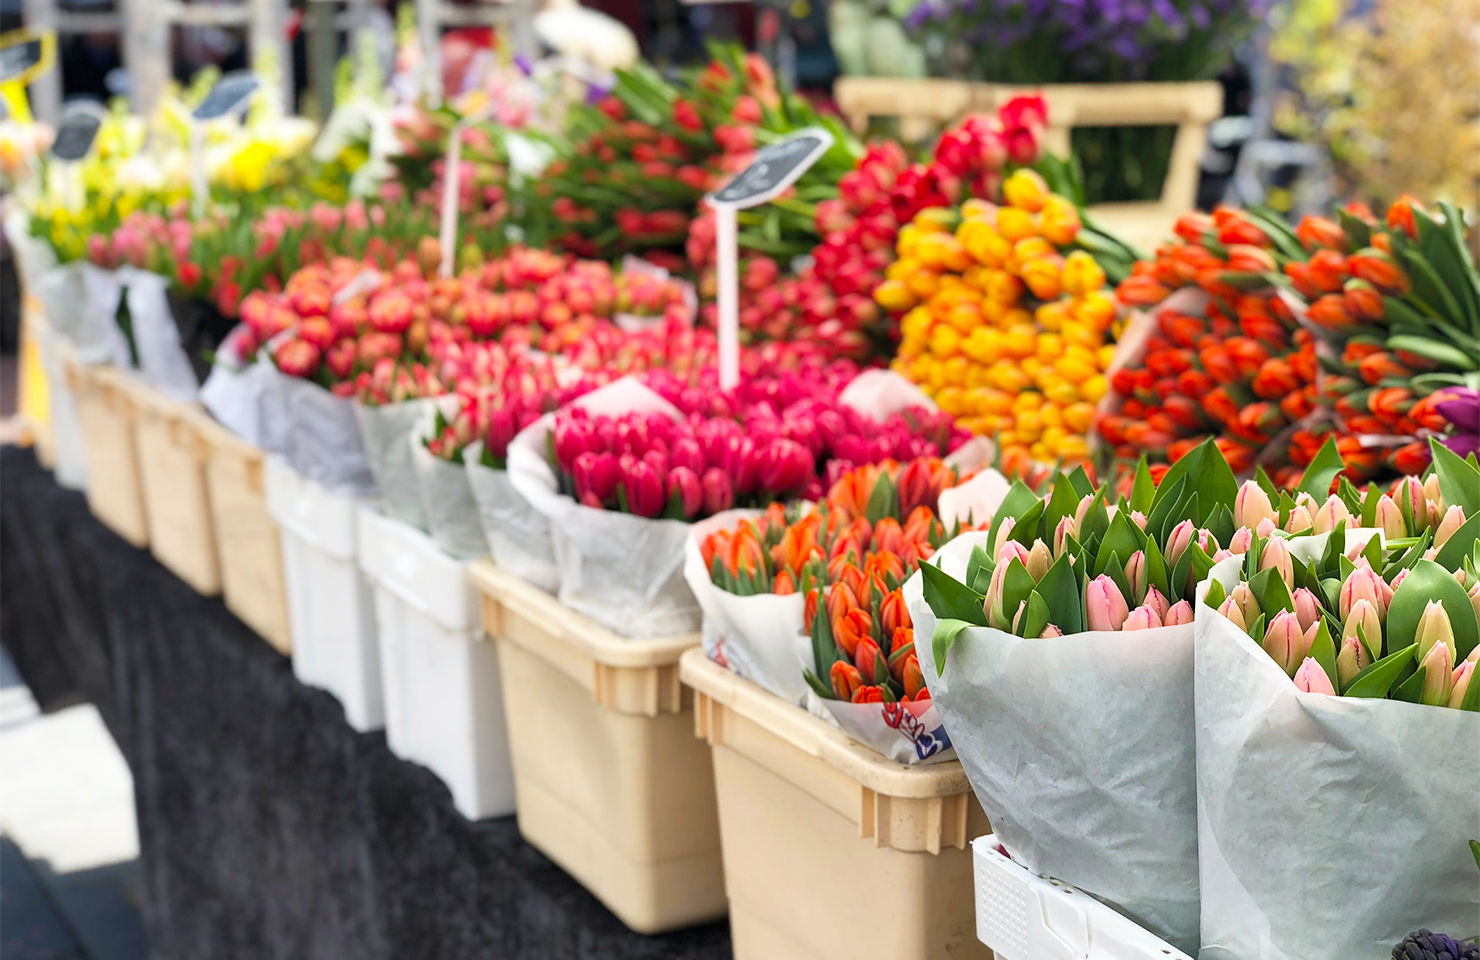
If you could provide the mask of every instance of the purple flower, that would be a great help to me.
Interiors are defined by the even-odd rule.
[[[1446,388],[1439,393],[1442,399],[1435,403],[1435,410],[1454,426],[1454,432],[1442,438],[1442,442],[1459,456],[1464,457],[1473,452],[1480,453],[1480,391],[1469,388]]]

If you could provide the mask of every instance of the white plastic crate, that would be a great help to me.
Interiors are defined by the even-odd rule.
[[[87,490],[88,472],[85,446],[74,393],[65,376],[65,357],[71,354],[71,348],[59,334],[42,327],[40,345],[43,367],[48,382],[50,418],[55,456],[55,478],[60,485],[75,490]]]
[[[387,744],[395,754],[428,767],[448,785],[458,810],[471,819],[511,814],[517,808],[496,645],[484,637],[479,618],[479,597],[467,580],[468,563],[447,556],[427,534],[364,505],[359,514],[359,561],[373,584],[383,673]]]
[[[973,841],[974,873],[978,938],[993,950],[997,960],[1192,960],[1188,956],[1109,907],[1066,883],[1037,876],[1005,855],[993,835],[986,835]]]
[[[327,690],[341,700],[349,725],[362,732],[385,726],[382,675],[375,622],[373,591],[357,562],[357,501],[332,492],[297,473],[282,459],[273,455],[266,463],[266,492],[268,508],[280,531],[294,672],[301,682]]]

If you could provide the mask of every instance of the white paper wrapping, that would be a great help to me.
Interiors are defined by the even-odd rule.
[[[1480,714],[1382,699],[1344,698],[1302,692],[1253,640],[1200,601],[1196,611],[1196,669],[1199,843],[1203,896],[1201,960],[1382,960],[1406,934],[1423,927],[1462,939],[1480,935],[1480,875],[1466,840],[1480,837]],[[1326,536],[1291,539],[1291,554],[1307,559],[1323,548]],[[1238,561],[1223,561],[1211,573],[1228,587],[1238,580]]]
[[[124,268],[117,272],[126,292],[133,337],[138,356],[138,370],[145,381],[171,398],[185,402],[195,401],[199,391],[193,368],[180,340],[179,331],[170,309],[167,293],[170,282],[164,277],[148,271],[132,268]]]
[[[404,441],[409,450],[432,538],[443,551],[457,559],[470,559],[487,555],[488,551],[465,469],[461,462],[450,462],[434,455],[425,446],[423,441],[433,433],[436,406],[428,405],[422,410],[422,419]]]
[[[263,358],[264,370],[259,398],[259,442],[265,451],[282,455],[299,474],[339,494],[353,498],[375,496],[376,489],[355,419],[352,400],[336,396],[316,383],[282,374]]]
[[[713,532],[738,525],[741,519],[761,515],[759,510],[730,510],[695,524],[684,545],[684,576],[703,613],[703,641],[707,656],[794,705],[804,704],[808,690],[794,648],[794,639],[803,632],[804,596],[800,594],[739,596],[717,587],[712,581],[703,561],[701,543]]]
[[[856,703],[824,699],[812,695],[831,715],[837,726],[854,739],[872,748],[894,762],[908,765],[940,762],[957,759],[957,755],[945,730],[941,712],[933,702],[909,703]]]
[[[555,593],[560,585],[549,518],[535,508],[514,486],[507,471],[490,468],[480,463],[484,444],[479,440],[464,450],[464,464],[488,551],[501,568],[549,593]]]
[[[550,521],[560,579],[559,598],[562,603],[587,615],[621,635],[641,637],[673,635],[698,631],[701,621],[699,606],[683,577],[684,544],[692,525],[674,520],[658,520],[587,507],[560,493],[554,471],[545,458],[546,438],[553,426],[554,414],[548,414],[521,432],[510,445],[508,462],[510,478],[516,490]],[[679,411],[633,378],[625,377],[582,397],[574,403],[596,414],[617,415],[640,411],[660,411],[677,419]]]
[[[916,385],[896,372],[885,369],[868,369],[859,373],[844,389],[839,396],[838,401],[876,420],[881,421],[902,410],[913,407],[923,407],[932,411],[939,409],[934,401]]]
[[[991,468],[982,471],[965,483],[941,492],[938,502],[938,514],[943,524],[948,530],[958,523],[987,524],[993,518],[1011,488],[1010,482],[997,470]]]
[[[434,405],[431,399],[417,399],[387,405],[369,406],[356,401],[353,407],[366,457],[380,493],[381,502],[387,513],[399,520],[424,531],[428,530],[428,520],[416,471],[412,463],[411,447],[406,440]]]
[[[55,450],[54,477],[60,485],[75,490],[86,490],[88,485],[88,470],[85,444],[77,411],[75,395],[68,385],[65,374],[65,362],[72,349],[65,339],[47,326],[40,329],[39,346],[42,363],[49,383],[49,411]]]
[[[32,291],[40,301],[49,326],[70,343],[79,362],[90,364],[111,364],[127,368],[131,365],[127,343],[115,320],[122,289],[115,273],[81,262],[73,262],[45,270],[37,278]]]
[[[243,339],[250,336],[250,331],[243,325],[237,325],[218,348],[211,371],[199,392],[199,400],[216,419],[231,431],[254,445],[263,446],[260,417],[262,391],[277,373],[264,357],[248,364],[242,357],[241,344]]]
[[[57,260],[54,250],[45,239],[30,235],[30,215],[17,204],[11,205],[4,218],[3,225],[4,233],[14,252],[18,275],[24,292],[34,294],[36,286],[43,274],[57,266]]]
[[[954,746],[997,837],[1011,857],[1038,874],[1060,879],[1106,902],[1157,935],[1192,954],[1198,946],[1199,914],[1192,678],[1192,625],[1131,632],[1088,632],[1050,639],[1023,639],[995,629],[970,627],[957,637],[943,678],[934,664],[931,641],[936,619],[923,598],[919,572],[906,581],[905,596],[914,624],[920,667]],[[945,545],[936,558],[942,569],[959,579],[964,577],[973,545],[987,545],[987,533],[968,533]]]

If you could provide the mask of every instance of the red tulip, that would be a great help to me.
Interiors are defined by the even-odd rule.
[[[678,503],[684,519],[691,520],[697,517],[703,505],[704,496],[699,477],[691,468],[683,466],[675,466],[668,472],[666,485],[669,501]]]
[[[614,494],[618,483],[618,463],[614,454],[585,451],[575,458],[571,471],[573,476],[577,498],[585,502],[588,495],[600,503],[607,503]]]
[[[729,477],[720,467],[710,467],[703,474],[701,480],[704,502],[704,512],[711,515],[730,509],[734,503],[735,493]]]
[[[296,338],[291,338],[278,345],[273,358],[279,370],[290,376],[306,378],[311,376],[317,371],[320,361],[320,349],[309,342]]]

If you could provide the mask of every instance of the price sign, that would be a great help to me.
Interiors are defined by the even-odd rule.
[[[40,75],[51,69],[55,61],[56,38],[54,33],[37,34],[22,30],[0,35],[0,93],[12,119],[25,125],[31,123],[31,114],[24,87]]]
[[[784,140],[761,149],[746,169],[707,199],[716,212],[716,233],[718,281],[720,389],[730,389],[737,385],[739,377],[737,211],[759,205],[776,197],[803,175],[834,143],[833,135],[823,128],[807,128]]]
[[[51,151],[53,158],[64,161],[78,161],[86,157],[91,150],[103,120],[102,111],[94,107],[80,105],[69,110],[59,126]]]
[[[220,79],[193,113],[194,119],[198,121],[208,121],[236,112],[245,108],[250,97],[259,85],[258,77],[249,73],[236,73],[225,76]]]

